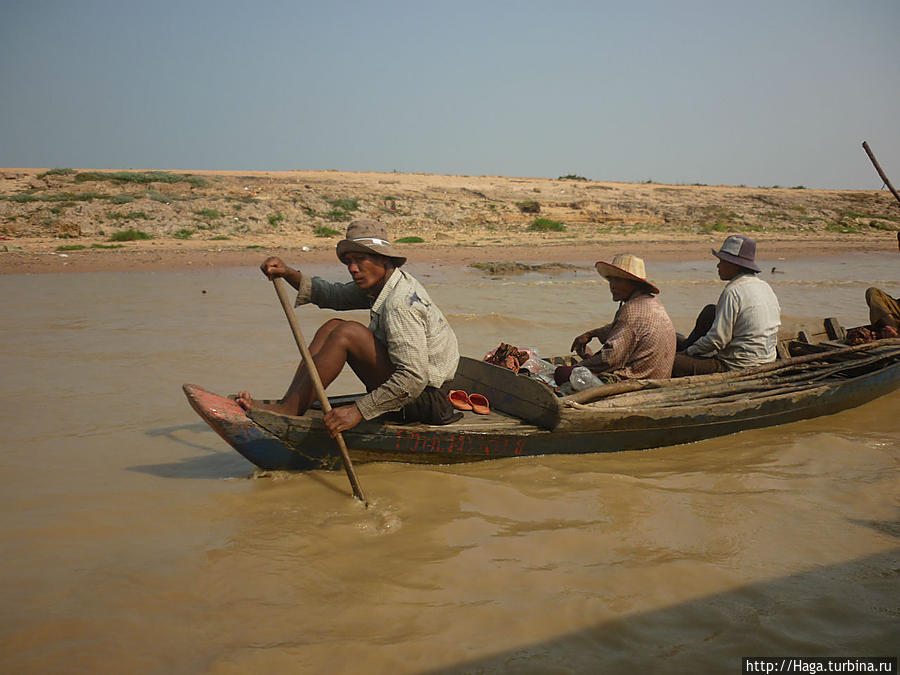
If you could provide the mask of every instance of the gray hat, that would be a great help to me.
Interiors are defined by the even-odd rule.
[[[724,241],[719,251],[711,250],[713,255],[724,261],[730,262],[743,268],[756,272],[761,272],[760,268],[755,264],[756,242],[752,239],[743,235],[730,235]]]
[[[406,262],[406,257],[400,254],[392,245],[387,237],[386,228],[378,222],[370,219],[358,219],[351,222],[348,226],[345,239],[337,243],[336,250],[337,256],[343,263],[345,254],[355,251],[359,252],[380,255],[390,258],[395,267],[399,267]]]

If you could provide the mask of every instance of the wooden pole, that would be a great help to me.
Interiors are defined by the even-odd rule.
[[[829,360],[834,357],[850,354],[882,346],[900,346],[900,338],[889,338],[867,343],[828,350],[772,362],[744,369],[712,374],[655,380],[630,380],[589,388],[558,399],[563,406],[567,402],[585,404],[615,395],[645,389],[672,387],[685,387],[695,384],[707,386],[727,381],[738,381],[745,378],[819,360]]]
[[[291,328],[293,335],[307,368],[307,372],[313,384],[324,414],[332,409],[319,375],[300,329],[283,279],[274,277],[273,283],[279,299]],[[368,507],[368,503],[365,497],[350,459],[348,449],[341,433],[334,437],[340,451],[342,462],[350,482],[355,497]]]
[[[873,153],[865,140],[862,144],[863,149],[865,150],[882,180],[900,204],[900,196],[889,180],[880,166]]]

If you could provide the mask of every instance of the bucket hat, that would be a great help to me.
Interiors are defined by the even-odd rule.
[[[368,219],[358,219],[351,222],[348,226],[345,238],[336,245],[336,256],[343,262],[346,254],[354,251],[385,256],[391,259],[395,267],[399,267],[406,262],[406,257],[393,247],[387,236],[386,228],[379,222]]]
[[[617,254],[610,263],[600,261],[594,264],[600,275],[607,279],[611,277],[622,278],[641,283],[648,287],[652,293],[657,294],[660,292],[659,288],[646,279],[645,265],[643,259],[630,254]]]
[[[730,235],[724,241],[719,251],[711,249],[713,255],[724,261],[730,262],[743,268],[756,272],[761,272],[760,268],[755,264],[756,242],[752,239],[743,235]]]

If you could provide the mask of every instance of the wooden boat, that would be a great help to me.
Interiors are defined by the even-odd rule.
[[[779,344],[779,361],[746,370],[675,379],[626,381],[593,388],[560,398],[539,380],[463,356],[452,388],[485,394],[492,405],[489,416],[465,412],[464,419],[449,425],[397,424],[381,420],[365,421],[343,434],[353,462],[380,461],[443,464],[530,455],[590,453],[643,449],[668,446],[831,414],[865,403],[900,387],[900,339],[881,340],[851,347],[841,342],[843,332],[834,320],[826,320],[826,333],[815,336],[800,332],[798,338]],[[302,416],[289,416],[256,409],[246,412],[232,400],[187,383],[183,388],[192,407],[229,444],[256,466],[264,469],[307,470],[341,466],[336,444],[326,433],[317,405]],[[358,396],[331,397],[332,407],[352,402]]]

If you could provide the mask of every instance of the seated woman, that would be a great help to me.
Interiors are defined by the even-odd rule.
[[[579,365],[584,366],[605,382],[645,378],[666,378],[670,376],[676,345],[676,336],[674,326],[661,302],[655,297],[660,290],[646,279],[645,267],[643,259],[627,254],[615,255],[611,263],[596,262],[597,272],[607,280],[613,301],[618,301],[620,305],[611,323],[585,332],[574,339],[570,349],[584,359]],[[560,366],[553,375],[558,385],[567,382],[574,366]],[[594,337],[602,343],[600,350],[594,354],[587,345]]]

